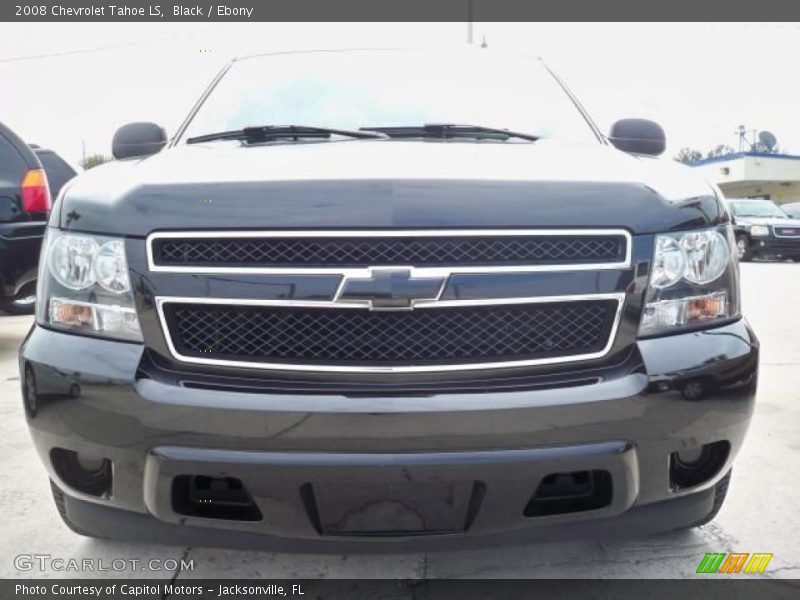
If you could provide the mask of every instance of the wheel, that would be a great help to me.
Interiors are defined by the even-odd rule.
[[[688,529],[700,527],[705,525],[712,521],[716,517],[722,506],[725,500],[732,474],[732,470],[729,470],[725,476],[714,486],[714,501],[712,509],[706,517],[686,527]]]
[[[24,286],[15,297],[2,300],[0,303],[0,308],[8,314],[15,315],[30,315],[34,314],[35,308],[35,299],[36,301],[35,291],[36,285],[35,282]]]
[[[65,498],[64,492],[50,479],[50,485],[55,505],[62,520],[67,527],[74,532],[82,536],[93,538],[98,538],[101,537],[82,529],[70,521],[66,511]]]
[[[736,244],[737,256],[740,262],[746,262],[751,259],[750,246],[749,238],[745,235],[740,235],[736,237]]]

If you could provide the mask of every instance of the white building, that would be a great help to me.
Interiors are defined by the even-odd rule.
[[[721,157],[697,161],[692,166],[703,171],[708,179],[718,184],[728,198],[746,197],[770,199],[777,204],[800,201],[800,156],[783,154],[767,154],[752,152],[740,152]]]

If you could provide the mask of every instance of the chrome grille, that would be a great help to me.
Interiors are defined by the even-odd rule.
[[[487,364],[587,356],[605,352],[615,325],[619,302],[616,298],[562,302],[540,302],[499,305],[435,307],[406,311],[381,312],[358,309],[214,304],[164,301],[160,308],[178,356],[197,361],[230,361],[236,363],[267,363],[271,366],[294,365],[365,369],[387,367]]]
[[[440,235],[435,232],[421,231],[416,235],[378,234],[361,231],[344,237],[330,232],[311,232],[301,235],[280,233],[227,235],[216,237],[212,234],[202,236],[159,234],[151,239],[151,258],[153,267],[220,267],[303,268],[326,267],[353,268],[374,266],[411,265],[419,267],[479,267],[508,266],[620,264],[626,260],[628,237],[621,233],[561,233],[552,231],[546,234],[495,232],[491,235],[477,235],[464,232],[457,234]]]
[[[796,226],[773,226],[774,233],[778,237],[800,237],[800,225]]]

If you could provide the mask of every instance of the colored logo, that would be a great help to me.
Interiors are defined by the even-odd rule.
[[[754,574],[759,574],[764,572],[767,566],[773,557],[773,553],[706,553],[699,565],[696,572],[707,574],[737,574],[741,573]]]

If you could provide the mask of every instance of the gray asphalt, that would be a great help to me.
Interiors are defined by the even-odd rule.
[[[96,572],[63,572],[54,569],[21,571],[15,567],[15,555],[46,554],[53,558],[140,559],[185,559],[193,561],[193,570],[161,571],[129,570],[102,574],[107,576],[179,579],[196,577],[263,578],[441,578],[445,577],[528,578],[590,577],[605,578],[653,578],[692,577],[705,552],[771,552],[775,554],[764,577],[800,578],[800,497],[796,486],[800,451],[800,264],[756,263],[742,265],[744,311],[762,341],[762,358],[757,407],[746,444],[739,456],[726,503],[715,521],[700,530],[606,542],[543,543],[502,549],[436,554],[362,556],[332,555],[296,555],[130,544],[81,538],[63,526],[52,503],[46,475],[33,449],[24,422],[15,352],[32,322],[31,318],[0,316],[0,472],[4,478],[0,493],[0,577],[93,577]]]

